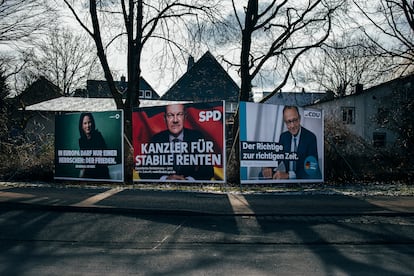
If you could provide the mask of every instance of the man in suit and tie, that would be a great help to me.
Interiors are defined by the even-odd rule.
[[[156,134],[151,139],[151,143],[164,143],[168,142],[173,143],[187,143],[187,148],[190,148],[189,143],[204,140],[204,136],[199,131],[186,128],[184,126],[186,115],[184,104],[173,104],[166,106],[164,117],[167,129]],[[174,167],[170,174],[155,174],[155,173],[146,175],[142,178],[158,178],[164,180],[210,180],[214,175],[214,168],[210,165],[178,165],[174,164]],[[181,154],[178,152],[174,152],[174,154]],[[180,145],[175,148],[179,149]]]
[[[280,135],[279,143],[283,146],[284,151],[290,158],[286,159],[279,163],[279,169],[275,168],[262,168],[262,177],[266,179],[320,179],[321,175],[318,163],[318,159],[317,142],[315,134],[301,125],[301,119],[298,108],[295,106],[285,106],[283,110],[283,118],[288,130],[284,132]]]

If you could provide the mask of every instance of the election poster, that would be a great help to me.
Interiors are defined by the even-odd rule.
[[[303,107],[241,102],[239,107],[240,117],[240,175],[241,183],[282,183],[323,182],[324,160],[324,135],[323,130],[324,114],[322,110]]]
[[[59,114],[55,115],[55,179],[66,180],[109,181],[112,182],[124,182],[123,125],[123,112],[119,110],[117,111],[92,112]]]
[[[224,108],[224,101],[217,102],[201,103],[172,104],[161,106],[139,108],[134,110],[132,118],[133,130],[134,166],[133,181],[158,182],[225,182],[225,149],[224,126],[225,117]]]

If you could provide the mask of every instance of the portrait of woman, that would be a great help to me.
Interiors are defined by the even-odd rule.
[[[101,133],[97,130],[94,118],[91,113],[81,113],[79,121],[79,131],[80,135],[79,142],[79,146],[80,150],[103,150],[107,149],[105,141]],[[109,171],[107,165],[96,164],[93,168],[87,168],[81,169],[80,176],[82,178],[109,179]]]

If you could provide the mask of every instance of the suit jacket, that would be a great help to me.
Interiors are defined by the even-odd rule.
[[[213,166],[207,165],[182,165],[180,166],[174,166],[175,174],[180,175],[184,175],[184,177],[190,176],[197,180],[210,180],[214,175],[214,170]],[[201,132],[185,128],[184,131],[183,142],[189,143],[199,141],[199,139],[205,139]],[[151,140],[151,143],[164,143],[169,142],[169,132],[170,131],[166,130],[161,132],[154,135]],[[141,179],[157,179],[166,174],[159,174],[153,173],[151,174],[145,174],[141,175]],[[190,149],[190,145],[188,145],[188,149]]]
[[[103,150],[107,149],[105,141],[101,133],[97,129],[91,133],[91,139],[87,139],[84,135],[79,140],[79,146],[81,150]],[[109,170],[107,165],[96,164],[94,168],[85,168],[82,178],[103,179],[108,179],[110,178],[109,174]]]
[[[316,171],[314,170],[305,170],[305,161],[307,157],[313,156],[316,160],[318,162],[317,142],[315,134],[303,127],[301,127],[301,131],[300,138],[298,143],[297,152],[298,159],[296,162],[296,171],[295,171],[297,179],[317,179],[321,178],[320,168],[318,163]],[[291,152],[291,142],[292,136],[290,132],[286,131],[281,134],[279,141],[280,144],[283,145],[284,152]],[[284,160],[284,164],[287,171],[292,170],[289,166],[289,160]]]

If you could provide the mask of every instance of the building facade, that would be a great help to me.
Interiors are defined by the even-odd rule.
[[[356,87],[360,88],[353,94],[328,101],[324,101],[311,105],[313,107],[323,109],[325,113],[325,120],[331,120],[335,123],[341,123],[352,133],[363,138],[367,142],[378,148],[390,148],[399,149],[398,141],[401,137],[404,127],[411,127],[403,124],[404,120],[409,119],[407,116],[413,116],[406,113],[406,106],[412,106],[414,98],[414,75],[409,76],[398,78],[388,82],[363,90],[360,85]]]

